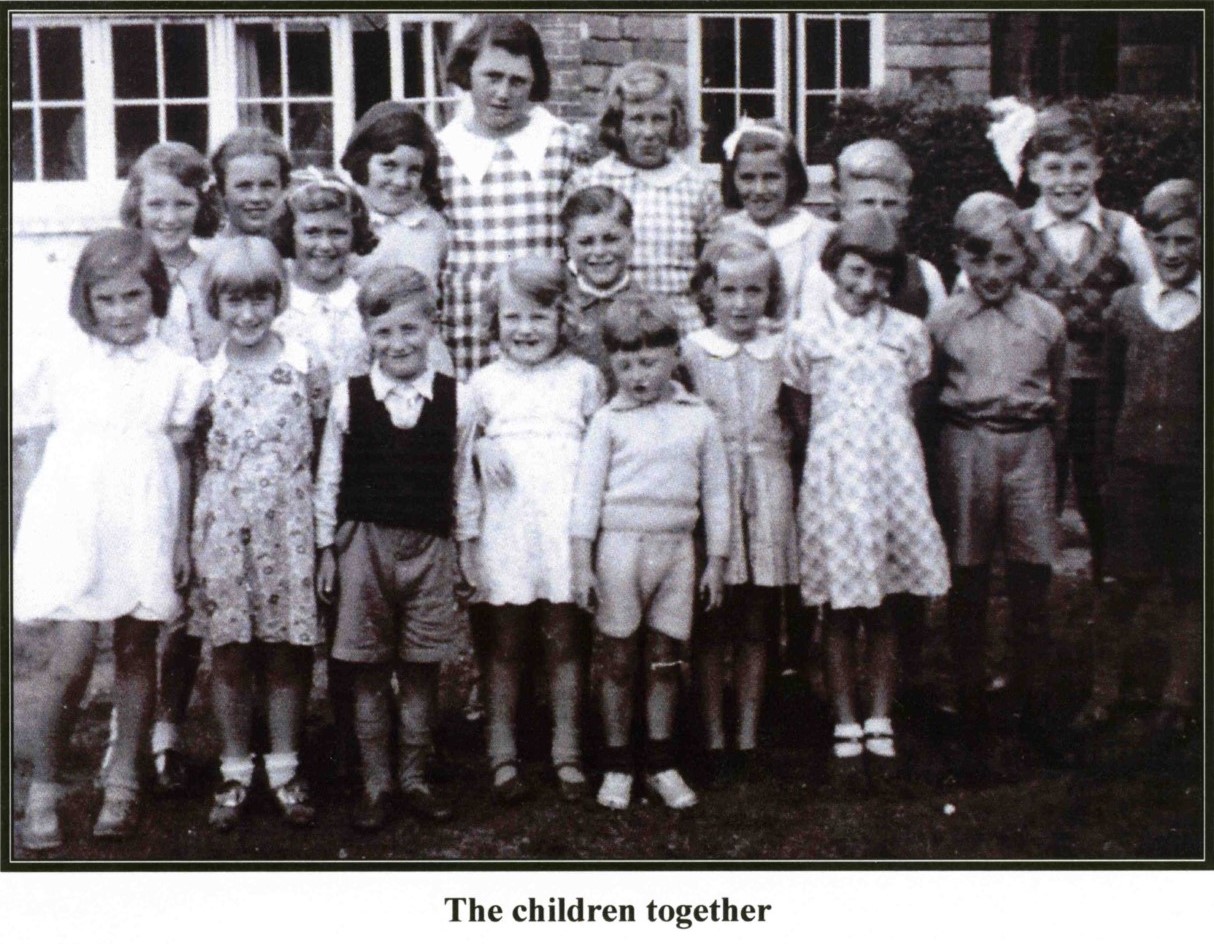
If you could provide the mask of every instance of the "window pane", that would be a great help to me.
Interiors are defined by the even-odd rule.
[[[775,118],[775,99],[774,95],[755,94],[743,94],[740,98],[741,113],[752,118]]]
[[[181,105],[166,107],[166,140],[183,142],[192,145],[201,153],[206,153],[208,138],[208,118],[207,107],[203,105]]]
[[[754,18],[748,17],[741,20],[740,49],[741,53],[740,70],[741,86],[745,88],[775,88],[775,47],[774,22],[769,18]]]
[[[37,30],[38,39],[40,96],[42,100],[79,100],[83,98],[83,80],[80,29],[72,27],[57,27]]]
[[[359,29],[354,32],[354,70],[355,116],[360,117],[373,105],[391,97],[391,88],[388,31],[381,29]]]
[[[805,21],[805,42],[807,89],[835,89],[835,30],[833,20],[818,20],[810,19]]]
[[[870,86],[870,22],[867,18],[841,21],[842,88],[865,89]]]
[[[202,24],[166,25],[163,29],[163,43],[165,67],[166,98],[203,98],[208,95],[206,30]]]
[[[274,97],[282,94],[281,82],[279,37],[275,29],[269,24],[239,24],[236,29],[238,94],[240,98]]]
[[[11,117],[11,166],[13,181],[31,181],[35,179],[34,166],[33,117],[31,109],[13,110]]]
[[[115,122],[117,169],[119,178],[126,178],[130,167],[143,151],[160,140],[159,130],[158,107],[150,106],[124,106],[116,109]]]
[[[116,99],[154,99],[158,97],[155,27],[150,25],[112,26],[112,41],[114,53],[114,86]]]
[[[12,31],[10,48],[11,64],[11,96],[13,100],[28,101],[32,98],[30,43],[30,31],[26,29],[16,29]]]
[[[701,98],[701,116],[705,127],[702,139],[701,158],[704,162],[718,163],[723,160],[722,142],[736,124],[735,97],[731,94],[703,94]]]
[[[736,73],[735,67],[734,22],[733,18],[722,18],[706,17],[701,20],[701,57],[704,88],[734,88]]]
[[[327,27],[317,24],[289,25],[287,35],[289,90],[292,95],[329,95],[332,87],[330,44]]]
[[[440,90],[445,90],[444,65],[448,59],[448,55],[454,44],[453,40],[454,28],[453,22],[433,22],[432,27],[434,41],[435,59],[433,66],[436,78],[435,87]]]
[[[824,153],[823,144],[832,114],[833,100],[830,96],[808,96],[806,103],[805,153],[807,163],[830,163],[835,156]]]
[[[240,126],[257,127],[264,127],[281,136],[283,127],[282,120],[282,106],[275,104],[243,104],[238,106],[238,122]]]
[[[295,167],[305,167],[311,165],[331,168],[333,161],[333,151],[331,106],[326,104],[289,105],[290,125],[290,146]]]
[[[78,108],[57,108],[42,110],[43,180],[81,180],[85,178],[84,141],[84,119],[83,110]]]
[[[405,24],[402,30],[402,47],[404,94],[406,98],[416,98],[423,97],[425,93],[425,65],[423,57],[422,24]]]

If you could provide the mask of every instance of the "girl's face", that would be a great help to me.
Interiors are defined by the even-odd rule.
[[[294,234],[297,277],[301,277],[307,287],[322,288],[338,284],[344,276],[346,260],[351,250],[353,239],[353,226],[348,213],[340,209],[296,213],[294,225]]]
[[[636,167],[650,169],[664,166],[669,160],[669,147],[674,125],[672,101],[669,94],[663,94],[649,100],[637,102],[626,102],[623,109],[621,124],[621,135],[627,162]]]
[[[270,336],[272,323],[278,312],[278,299],[272,291],[265,289],[220,289],[217,293],[218,319],[227,328],[229,341],[246,348],[257,348],[267,342]]]
[[[619,283],[625,274],[633,250],[633,235],[631,229],[609,212],[577,217],[572,221],[567,238],[567,250],[576,271],[588,282],[597,288],[606,289]]]
[[[225,167],[225,188],[222,196],[231,226],[245,235],[263,235],[273,219],[283,191],[278,160],[272,156],[261,154],[243,154],[228,160]]]
[[[1147,241],[1152,253],[1156,270],[1164,284],[1169,287],[1181,287],[1187,285],[1200,270],[1201,262],[1201,230],[1197,220],[1183,217],[1158,230],[1146,233]]]
[[[435,329],[432,314],[427,303],[415,300],[406,300],[395,305],[386,312],[364,321],[373,359],[383,372],[394,379],[411,380],[424,372],[428,363],[428,348]]]
[[[129,346],[137,344],[147,337],[149,323],[154,314],[152,306],[152,290],[138,271],[129,271],[97,282],[89,288],[89,300],[97,336],[111,344],[118,346]]]
[[[470,94],[476,121],[483,130],[495,135],[509,133],[523,124],[529,112],[530,96],[534,82],[534,72],[527,56],[513,54],[497,46],[487,45],[481,49],[470,70]]]
[[[542,307],[535,301],[515,291],[510,285],[503,288],[498,314],[499,340],[502,354],[516,363],[529,366],[537,365],[551,357],[556,350],[560,333],[560,318],[556,307]]]
[[[833,277],[836,285],[835,299],[848,314],[857,317],[865,315],[873,305],[887,297],[892,279],[892,272],[888,267],[875,265],[859,254],[849,252],[844,255]]]
[[[769,150],[760,152],[744,152],[739,155],[734,170],[734,183],[744,210],[754,222],[760,225],[768,225],[778,220],[787,209],[788,201],[788,182],[782,158],[779,152]]]
[[[363,189],[363,197],[373,210],[389,216],[396,216],[420,204],[423,198],[422,184],[425,155],[421,149],[402,143],[391,152],[370,155],[367,165],[367,184]]]
[[[144,178],[138,208],[140,227],[163,260],[172,260],[187,250],[200,206],[200,199],[196,191],[183,185],[171,175],[162,173],[151,173]]]
[[[753,259],[723,259],[717,264],[712,299],[712,308],[716,326],[729,339],[740,342],[753,340],[769,305],[771,273],[769,260],[761,256]]]

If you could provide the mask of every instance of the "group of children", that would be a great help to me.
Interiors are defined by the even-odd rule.
[[[454,815],[428,777],[441,664],[457,646],[459,590],[488,702],[487,747],[494,797],[509,804],[529,795],[515,740],[521,677],[530,638],[541,638],[553,724],[551,759],[562,798],[590,796],[580,733],[592,625],[605,744],[596,802],[624,810],[634,789],[633,714],[643,712],[645,786],[673,810],[696,805],[673,740],[682,665],[690,642],[703,714],[706,776],[753,767],[769,652],[785,630],[794,662],[820,617],[834,727],[832,765],[841,776],[890,768],[898,756],[892,718],[898,672],[915,677],[927,632],[927,598],[945,595],[962,713],[975,752],[983,740],[984,630],[992,556],[1002,545],[1012,618],[1013,683],[1029,736],[1046,729],[1035,657],[1046,636],[1056,524],[1056,458],[1069,457],[1100,573],[1118,577],[1117,629],[1102,627],[1095,686],[1076,726],[1100,724],[1115,701],[1129,618],[1164,565],[1184,603],[1200,588],[1201,452],[1200,194],[1189,181],[1168,181],[1146,197],[1140,222],[1098,206],[1099,144],[1089,124],[1064,110],[1043,112],[1027,156],[1041,199],[1027,212],[997,194],[974,194],[956,212],[957,291],[949,298],[936,268],[903,248],[912,170],[896,144],[872,140],[849,146],[838,158],[839,224],[806,211],[807,171],[786,129],[745,119],[727,140],[720,188],[678,154],[690,138],[683,92],[670,68],[631,62],[611,81],[598,132],[609,156],[585,167],[585,141],[543,107],[551,80],[539,35],[518,17],[483,16],[451,53],[447,77],[469,94],[438,135],[413,108],[384,101],[360,118],[336,171],[294,170],[281,140],[261,128],[234,131],[209,160],[184,144],[156,144],[132,168],[119,229],[94,235],[77,264],[70,312],[83,331],[45,364],[14,427],[17,440],[47,440],[16,537],[14,616],[54,626],[23,835],[26,849],[57,847],[61,762],[88,681],[100,622],[114,622],[115,714],[94,836],[120,838],[135,830],[148,733],[161,786],[179,790],[184,776],[180,731],[204,640],[210,644],[222,783],[209,813],[215,829],[237,826],[255,780],[254,717],[266,718],[265,780],[288,823],[308,825],[315,811],[298,763],[315,647],[327,645],[329,693],[337,725],[355,737],[363,791],[352,822],[362,830],[382,827],[393,801],[430,822]],[[1173,651],[1165,707],[1180,719],[1192,713],[1194,640]],[[157,684],[157,629],[169,627]]]

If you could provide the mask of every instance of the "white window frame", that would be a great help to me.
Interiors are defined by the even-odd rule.
[[[439,66],[434,28],[437,23],[451,23],[455,42],[461,36],[461,27],[466,27],[471,18],[469,14],[449,14],[431,13],[410,14],[388,13],[390,86],[392,99],[422,108],[430,127],[438,128],[442,119],[439,109],[442,104],[457,104],[459,97],[458,90],[445,92],[439,87]],[[402,33],[405,25],[422,25],[423,97],[406,97],[404,85],[405,57]]]
[[[28,184],[74,183],[75,181],[46,180],[42,177],[43,167],[42,117],[45,110],[81,110],[87,122],[87,105],[85,97],[88,85],[83,73],[85,66],[83,35],[81,40],[82,94],[81,99],[43,101],[41,97],[40,55],[37,34],[39,30],[60,27],[78,28],[76,24],[54,22],[18,23],[19,28],[29,29],[30,35],[30,97],[28,101],[12,102],[10,107],[15,111],[27,111],[31,113],[33,154],[34,180],[21,182]],[[88,134],[86,128],[85,179],[88,180],[89,158],[87,151]]]
[[[796,105],[798,135],[804,147],[807,118],[807,99],[811,97],[828,98],[838,104],[846,94],[858,91],[844,88],[842,84],[842,21],[869,19],[869,90],[880,88],[885,82],[885,13],[795,13],[795,43],[797,100]],[[808,53],[804,39],[806,21],[813,20],[834,23],[835,55],[834,87],[830,89],[811,90],[807,88],[808,70]]]

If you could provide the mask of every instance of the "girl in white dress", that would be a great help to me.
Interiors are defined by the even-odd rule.
[[[514,728],[519,690],[520,660],[527,633],[538,625],[544,636],[554,721],[552,756],[562,794],[567,800],[582,797],[587,784],[581,769],[577,718],[581,700],[586,630],[572,599],[569,518],[580,445],[588,419],[603,401],[605,386],[599,370],[565,349],[562,340],[565,269],[554,259],[527,257],[500,268],[486,299],[503,357],[473,374],[468,383],[469,428],[478,428],[479,436],[464,444],[457,487],[457,537],[463,574],[492,609],[493,633],[488,663],[489,711],[488,747],[496,797],[505,802],[521,800],[527,791],[520,778]],[[479,464],[479,482],[473,468],[474,452]]]
[[[14,438],[49,430],[43,461],[30,488],[14,552],[13,616],[20,621],[46,621],[55,641],[37,720],[33,777],[24,826],[25,848],[50,849],[63,842],[56,808],[62,762],[91,673],[100,622],[114,621],[116,742],[104,775],[104,801],[93,831],[97,838],[120,838],[131,834],[138,820],[138,757],[150,731],[156,683],[157,629],[181,611],[179,591],[188,579],[189,466],[184,444],[190,437],[206,381],[200,364],[169,349],[151,334],[152,319],[164,317],[170,293],[169,280],[155,250],[137,231],[106,230],[93,237],[82,252],[72,286],[70,309],[84,333],[71,334],[42,366],[35,400]]]

